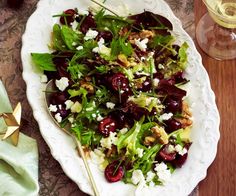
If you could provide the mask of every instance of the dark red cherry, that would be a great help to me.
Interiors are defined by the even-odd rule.
[[[166,112],[177,113],[177,112],[181,112],[182,106],[182,101],[180,99],[176,99],[169,97],[168,97],[164,100],[165,110]]]
[[[50,103],[54,105],[58,105],[66,103],[65,102],[69,97],[67,93],[65,92],[54,92],[56,93],[52,93],[50,97]]]
[[[181,168],[186,161],[187,157],[188,157],[188,153],[185,153],[187,154],[181,155],[177,154],[175,160],[172,161],[173,165],[176,167]]]
[[[60,19],[60,23],[64,25],[66,24],[69,25],[73,22],[74,22],[75,18],[75,15],[78,13],[73,9],[69,9],[63,12],[63,14],[67,16],[61,16]]]
[[[111,119],[113,118],[108,117],[106,118],[104,118],[100,123],[98,128],[100,133],[105,137],[108,137],[110,133],[111,132],[115,132],[115,131],[117,127],[115,120]]]
[[[121,180],[124,174],[124,171],[122,166],[120,164],[119,166],[119,161],[117,161],[110,163],[106,168],[104,174],[105,172],[105,178],[106,178],[108,182],[116,182]]]
[[[172,161],[174,160],[176,156],[176,152],[169,152],[168,149],[169,148],[169,144],[168,144],[164,146],[163,146],[161,150],[159,151],[158,156],[160,156],[160,158],[164,161]]]
[[[105,41],[106,42],[112,41],[113,36],[111,32],[109,31],[103,31],[99,32],[99,33],[97,37],[98,40],[100,40],[100,38],[103,38]]]
[[[123,91],[128,91],[129,89],[129,82],[128,80],[123,73],[116,73],[112,76],[111,77],[111,85],[113,89],[113,90],[118,91],[118,90]]]
[[[94,19],[92,14],[90,12],[89,15],[85,17],[85,18],[81,24],[80,27],[81,32],[84,34],[86,34],[89,29],[97,28],[95,27],[97,26],[95,20],[96,19]]]
[[[67,117],[69,115],[69,111],[65,109],[66,108],[62,106],[58,108],[60,109],[57,110],[57,113],[60,113],[60,115],[63,119]]]
[[[174,119],[168,119],[170,120],[165,120],[164,123],[166,128],[166,132],[169,133],[173,132],[174,131],[182,128],[182,124],[178,121]]]
[[[137,90],[140,90],[144,92],[150,91],[152,87],[152,84],[150,78],[148,78],[142,83],[142,87]]]

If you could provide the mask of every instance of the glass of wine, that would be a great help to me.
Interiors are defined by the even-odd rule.
[[[200,20],[197,26],[196,31],[196,35],[197,41],[202,50],[210,56],[214,58],[219,60],[232,59],[236,59],[236,0],[203,0],[208,10],[208,11]]]

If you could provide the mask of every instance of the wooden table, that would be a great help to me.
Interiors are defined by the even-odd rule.
[[[203,63],[208,73],[210,78],[213,91],[215,92],[217,105],[220,113],[221,119],[220,131],[221,135],[220,142],[219,142],[217,155],[215,160],[208,170],[207,176],[199,185],[199,196],[232,196],[236,195],[236,157],[234,153],[236,149],[236,132],[235,128],[236,116],[236,106],[235,102],[236,92],[236,60],[226,61],[218,61],[213,59],[209,57],[205,54],[198,48],[198,50],[201,54],[203,59]],[[207,11],[201,0],[195,0],[195,23],[196,25],[200,17]]]

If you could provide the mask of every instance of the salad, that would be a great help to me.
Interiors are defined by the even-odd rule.
[[[185,163],[191,143],[189,136],[192,123],[192,115],[188,104],[185,98],[188,93],[182,88],[188,81],[184,76],[184,72],[187,66],[187,42],[177,46],[175,37],[171,33],[173,28],[171,22],[162,16],[146,11],[140,14],[123,17],[106,14],[105,9],[95,12],[90,11],[81,13],[76,9],[68,9],[61,14],[53,16],[59,18],[59,23],[53,26],[51,43],[49,45],[52,53],[31,53],[34,65],[43,70],[44,74],[41,78],[42,82],[53,80],[57,89],[55,92],[50,92],[50,104],[49,109],[57,122],[63,127],[70,125],[70,130],[80,141],[89,157],[97,163],[104,171],[104,175],[108,182],[116,182],[121,180],[126,183],[151,186],[161,185],[166,183],[176,168],[180,168]]]

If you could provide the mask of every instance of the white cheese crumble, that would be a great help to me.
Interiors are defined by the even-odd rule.
[[[113,143],[115,146],[118,139],[116,136],[117,135],[116,132],[110,132],[109,137],[105,138],[102,138],[100,141],[101,146],[104,148],[111,149]]]
[[[111,48],[109,48],[104,45],[105,41],[103,38],[101,38],[98,43],[98,47],[95,47],[92,51],[95,53],[104,54],[102,55],[110,56],[111,50]]]
[[[120,131],[121,134],[124,134],[128,132],[128,128],[122,128]]]
[[[78,44],[76,42],[72,42],[72,46],[76,46]]]
[[[75,49],[79,50],[83,50],[83,46],[79,46]]]
[[[168,145],[167,151],[168,153],[172,153],[175,152],[175,147],[172,145]]]
[[[146,180],[146,182],[151,182],[155,176],[156,174],[154,172],[150,171],[147,173]],[[149,183],[149,185],[150,185],[150,184]]]
[[[102,121],[104,118],[99,114],[98,113],[97,120],[98,121]]]
[[[97,164],[102,164],[105,160],[105,154],[99,149],[95,149],[95,150],[90,152],[90,155],[93,162]]]
[[[86,10],[81,10],[79,13],[82,15],[89,15],[89,12]]]
[[[70,108],[72,113],[77,113],[81,112],[82,108],[82,105],[77,101],[70,107],[72,108]]]
[[[141,148],[137,148],[137,154],[140,159],[143,155],[143,149]]]
[[[66,102],[65,100],[66,110],[71,109],[71,108],[74,104],[74,102],[70,100],[67,100]]]
[[[177,151],[179,155],[180,154],[182,156],[187,153],[187,149],[182,147],[181,145],[177,144],[175,147],[176,153]]]
[[[147,44],[149,40],[147,39],[149,38],[145,38],[145,40],[144,38],[141,42],[140,39],[135,39],[134,42],[135,40],[135,45],[139,47],[138,48],[142,51],[146,51],[147,47]]]
[[[99,33],[95,30],[93,30],[89,29],[84,38],[84,40],[87,40],[85,41],[96,38],[98,34]]]
[[[93,118],[96,118],[97,115],[94,113],[92,115]]]
[[[160,69],[164,69],[165,68],[162,64],[158,64],[158,68]]]
[[[59,80],[56,80],[55,83],[57,87],[60,91],[64,91],[69,85],[69,79],[65,77],[63,77]]]
[[[131,180],[133,184],[137,185],[137,184],[145,182],[145,179],[141,170],[134,170],[132,173],[132,175]]]
[[[69,117],[68,120],[71,124],[74,122],[74,118],[73,117]]]
[[[60,123],[62,122],[62,118],[60,114],[61,113],[57,113],[55,116],[55,118],[59,124]]]
[[[57,110],[57,106],[55,105],[50,104],[49,109],[50,112],[56,112]]]
[[[48,79],[46,75],[41,75],[40,78],[41,83],[47,83],[48,81]]]
[[[158,87],[159,83],[160,80],[156,78],[155,79],[154,77],[153,82],[154,87]]]
[[[78,23],[75,19],[72,23],[70,23],[71,26],[74,31],[78,30],[77,29]]]
[[[107,108],[110,109],[114,109],[115,105],[115,104],[111,102],[107,102],[106,105]]]
[[[171,174],[170,171],[165,163],[161,162],[159,165],[158,162],[155,166],[154,170],[155,170],[159,180],[161,182],[164,184],[169,181],[170,181]]]
[[[172,113],[165,113],[161,115],[160,118],[161,121],[165,120],[169,120],[173,115]]]

